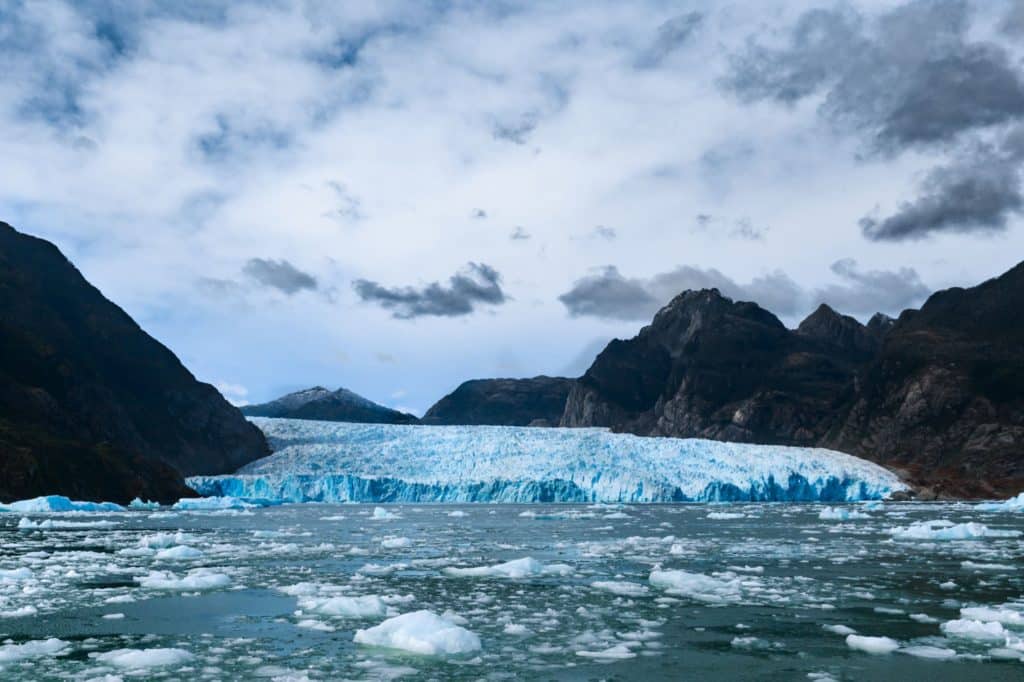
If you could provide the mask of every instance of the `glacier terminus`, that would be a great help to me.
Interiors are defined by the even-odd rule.
[[[906,487],[894,473],[860,458],[825,449],[721,442],[697,439],[653,438],[614,433],[598,428],[569,429],[492,426],[441,426],[362,424],[266,418],[251,419],[266,435],[274,454],[244,466],[233,475],[191,477],[187,482],[202,495],[298,502],[704,502],[729,501],[851,501],[881,499]]]

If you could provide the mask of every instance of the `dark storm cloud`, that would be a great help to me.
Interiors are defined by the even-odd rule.
[[[756,278],[747,284],[740,284],[714,268],[706,269],[690,266],[681,266],[671,271],[654,275],[650,278],[624,278],[614,266],[607,266],[597,272],[577,280],[569,291],[558,297],[573,317],[587,316],[623,320],[647,320],[675,296],[686,290],[717,288],[723,295],[739,300],[752,300],[781,315],[788,316],[801,310],[803,293],[798,285],[783,273],[776,272]]]
[[[278,260],[253,258],[246,262],[243,268],[243,273],[264,286],[276,289],[288,295],[292,295],[303,290],[315,290],[319,287],[317,281],[313,276],[298,269],[285,259]]]
[[[399,319],[409,319],[424,316],[456,317],[473,313],[478,304],[500,305],[508,300],[500,285],[501,276],[495,269],[485,264],[469,263],[465,269],[449,278],[448,287],[436,281],[422,288],[408,287],[386,287],[370,280],[357,280],[352,285],[360,299],[392,311],[392,316]]]
[[[655,68],[667,57],[681,46],[687,42],[703,21],[703,15],[698,12],[690,12],[690,13],[675,17],[666,21],[660,25],[652,42],[637,58],[635,64],[637,69]]]
[[[902,203],[894,214],[882,219],[869,216],[861,219],[860,224],[865,237],[874,241],[896,241],[920,239],[936,233],[991,233],[1005,230],[1009,216],[1024,211],[1024,197],[1021,190],[1021,165],[1024,160],[1024,128],[1020,128],[1004,138],[1000,149],[988,145],[977,145],[960,154],[949,163],[931,170],[923,181],[919,195],[913,200]]]
[[[1011,36],[1019,36],[1024,35],[1024,4],[1018,0],[1010,0],[1010,6],[1001,22],[999,27],[1001,31]]]
[[[810,10],[800,17],[783,48],[769,48],[752,41],[733,61],[724,85],[746,101],[770,99],[791,103],[824,90],[825,95],[820,114],[840,128],[864,133],[874,150],[893,154],[909,147],[948,143],[964,132],[1004,123],[1024,116],[1024,82],[1005,51],[995,44],[967,42],[968,4],[960,0],[917,0],[891,11],[869,23],[852,10]]]
[[[586,276],[576,281],[570,290],[558,297],[572,317],[588,316],[624,320],[648,319],[665,302],[660,302],[648,291],[645,280],[624,278],[614,266],[608,266],[599,272]]]
[[[901,268],[895,271],[883,270],[860,271],[856,260],[848,258],[834,262],[831,267],[832,272],[843,281],[839,284],[833,284],[815,291],[812,295],[814,303],[823,302],[844,313],[856,315],[869,315],[879,311],[895,312],[920,305],[930,293],[930,289],[924,285],[914,268]]]

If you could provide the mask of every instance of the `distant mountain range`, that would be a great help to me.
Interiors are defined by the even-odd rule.
[[[0,221],[0,501],[50,494],[63,494],[74,498],[126,502],[136,496],[167,502],[192,493],[184,484],[183,475],[229,473],[246,463],[270,454],[264,436],[210,385],[198,382],[168,349],[144,332],[127,314],[92,287],[52,243],[20,233]]]
[[[391,409],[373,402],[353,392],[343,388],[334,391],[319,386],[291,393],[267,403],[245,406],[240,409],[244,415],[250,416],[369,423],[406,424],[416,423],[418,419],[413,415]]]

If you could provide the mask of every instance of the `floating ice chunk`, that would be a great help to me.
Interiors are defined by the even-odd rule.
[[[922,645],[906,646],[899,649],[898,653],[914,656],[915,657],[940,660],[954,658],[958,655],[955,650],[941,647]]]
[[[110,512],[125,511],[125,507],[111,502],[102,502],[74,501],[64,496],[50,495],[10,503],[6,505],[0,505],[0,509],[11,512],[20,513],[81,512]]]
[[[1024,491],[1013,498],[997,502],[983,503],[976,505],[974,509],[987,512],[1017,512],[1024,511]]]
[[[382,548],[390,549],[404,548],[411,545],[411,540],[406,537],[390,537],[382,539],[381,544]]]
[[[845,507],[825,507],[819,513],[818,518],[822,520],[837,520],[842,521],[871,518],[868,514],[856,510]]]
[[[0,584],[5,583],[19,582],[33,579],[34,577],[32,570],[26,567],[22,567],[15,569],[0,569]]]
[[[372,595],[354,597],[344,596],[325,598],[300,598],[298,604],[301,609],[325,615],[352,618],[361,618],[378,617],[387,615],[387,605],[380,597]]]
[[[994,607],[965,607],[960,609],[961,616],[966,619],[1000,623],[1008,625],[1020,626],[1024,626],[1024,612],[1015,609]]]
[[[255,498],[228,496],[211,496],[196,498],[182,498],[171,507],[176,510],[187,511],[244,510],[274,505],[280,502],[259,498]]]
[[[389,520],[401,518],[399,514],[390,511],[382,507],[375,507],[372,513],[371,518],[375,520]]]
[[[152,511],[160,509],[160,502],[144,501],[138,497],[136,497],[128,505],[129,509],[138,510],[147,510]]]
[[[428,610],[420,610],[388,619],[375,627],[357,630],[354,637],[356,643],[404,650],[425,655],[449,655],[469,653],[482,649],[479,637],[470,631]]]
[[[177,561],[192,560],[201,558],[205,555],[202,551],[185,545],[180,545],[161,550],[159,550],[154,559],[168,561]]]
[[[448,513],[447,516],[455,518],[460,518],[468,516],[467,512],[460,510],[455,510]]]
[[[825,629],[835,634],[843,636],[855,634],[857,631],[845,625],[839,624],[827,624],[822,626]]]
[[[530,557],[526,557],[495,565],[465,568],[449,567],[442,570],[445,574],[455,577],[488,577],[518,579],[535,576],[548,575],[556,575],[563,576],[571,574],[574,570],[571,566],[564,564],[552,564],[546,565]]]
[[[967,570],[982,571],[1012,571],[1017,570],[1015,566],[1007,564],[989,563],[979,563],[968,560],[961,562],[961,567]]]
[[[125,669],[140,669],[171,666],[187,663],[194,658],[190,652],[176,648],[155,648],[151,649],[119,649],[95,655],[96,661],[115,667]]]
[[[711,603],[725,603],[738,601],[741,596],[741,581],[735,578],[729,579],[722,579],[706,575],[679,570],[655,570],[650,573],[649,581],[653,586],[663,588],[670,594],[682,595],[700,601]]]
[[[150,549],[164,549],[180,545],[184,545],[192,542],[194,538],[180,531],[174,533],[164,532],[143,536],[138,543],[140,547]]]
[[[1007,632],[1000,622],[986,622],[970,619],[958,619],[945,622],[940,626],[944,634],[951,637],[979,640],[1002,640],[1006,638]]]
[[[862,651],[873,654],[887,654],[896,651],[900,646],[898,642],[888,637],[876,637],[851,634],[846,637],[846,643],[849,648]]]
[[[49,638],[44,640],[34,640],[19,644],[7,644],[0,646],[0,664],[19,661],[60,655],[67,652],[71,643],[55,638]]]
[[[225,587],[231,583],[229,576],[207,568],[200,568],[190,571],[187,575],[180,577],[172,573],[163,571],[152,571],[146,576],[134,578],[142,588],[181,591],[193,591],[215,589]]]
[[[521,624],[509,623],[503,627],[503,633],[516,636],[524,636],[532,634],[530,630]]]
[[[75,521],[52,519],[47,519],[35,521],[22,517],[16,527],[20,530],[55,530],[64,529],[71,530],[75,529],[96,528],[112,527],[118,524],[115,522],[102,520],[98,521]]]
[[[642,596],[648,593],[649,589],[645,586],[637,583],[625,581],[597,581],[591,583],[591,587],[623,596]]]
[[[27,605],[12,610],[0,611],[0,618],[16,618],[25,617],[37,614],[38,612],[37,608],[31,605]]]
[[[188,478],[189,485],[203,494],[269,498],[297,502],[652,502],[741,500],[800,501],[850,501],[883,497],[906,487],[896,475],[870,462],[830,450],[672,438],[646,438],[599,429],[542,429],[500,426],[406,426],[257,418],[252,420],[266,435],[275,454],[252,463],[230,476]]]
[[[593,659],[600,661],[609,661],[629,659],[636,657],[636,653],[630,650],[630,648],[623,644],[619,644],[606,649],[597,651],[581,650],[575,652],[577,656]]]
[[[741,513],[727,512],[711,512],[706,515],[706,518],[714,520],[727,520],[745,518],[745,514]]]
[[[935,618],[924,613],[917,613],[908,615],[910,619],[921,623],[932,624],[940,622],[939,619]]]
[[[1013,530],[1002,530],[992,529],[983,524],[973,522],[953,524],[947,521],[925,521],[914,523],[906,527],[898,527],[890,528],[888,532],[897,540],[923,540],[936,541],[959,540],[973,540],[986,538],[1009,537],[1017,537],[1021,535],[1021,531]]]

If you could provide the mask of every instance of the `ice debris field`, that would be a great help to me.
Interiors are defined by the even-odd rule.
[[[138,500],[129,506],[75,502],[56,496],[4,505],[0,515],[0,680],[235,679],[302,680],[363,679],[736,679],[1009,680],[1024,677],[1024,507],[1020,500],[983,504],[865,502],[820,504],[361,505],[277,504],[232,498],[190,499],[165,508]]]
[[[729,501],[848,501],[880,498],[905,487],[893,473],[866,460],[824,449],[728,443],[696,439],[646,438],[599,429],[546,429],[496,426],[454,427],[358,424],[258,418],[252,420],[265,432],[274,454],[243,467],[236,475],[189,478],[190,485],[204,495],[300,502],[634,502]]]

